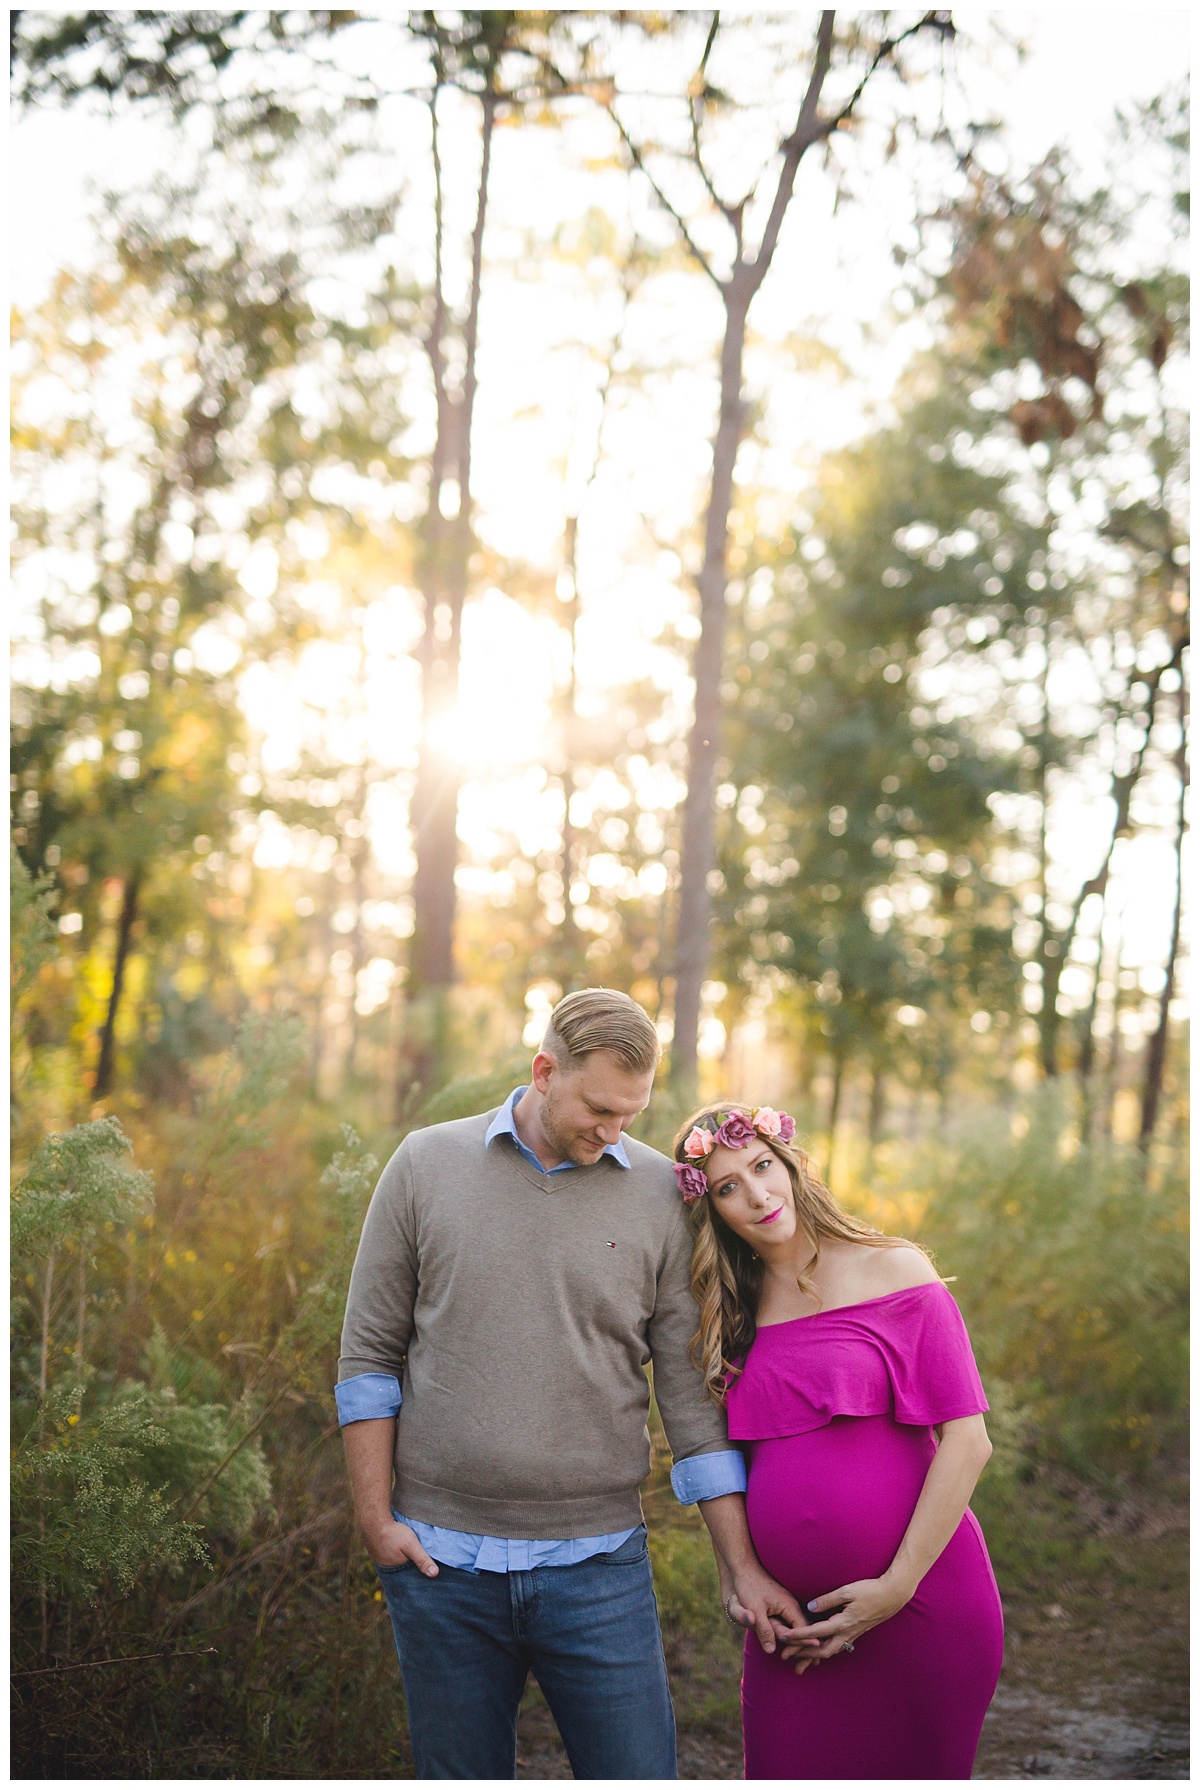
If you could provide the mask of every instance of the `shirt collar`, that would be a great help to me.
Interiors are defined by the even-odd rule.
[[[513,1115],[513,1108],[527,1090],[527,1085],[522,1085],[513,1091],[493,1119],[485,1135],[485,1147],[490,1145],[495,1138],[504,1135],[510,1136],[523,1157],[544,1174],[556,1174],[581,1166],[568,1160],[558,1165],[553,1170],[546,1170],[518,1134]],[[631,1167],[622,1137],[615,1145],[605,1145],[602,1154],[611,1158],[626,1170]]]

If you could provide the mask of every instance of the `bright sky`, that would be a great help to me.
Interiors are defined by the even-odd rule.
[[[688,686],[677,661],[654,638],[693,605],[679,557],[703,500],[714,399],[713,350],[719,338],[720,306],[699,277],[660,278],[632,313],[627,348],[635,360],[660,367],[648,399],[617,392],[606,427],[602,464],[580,526],[584,703],[634,676],[654,676],[669,694],[675,718],[686,712]],[[778,492],[783,517],[817,456],[853,436],[890,388],[917,340],[909,327],[877,334],[893,286],[892,227],[913,201],[907,177],[895,166],[872,185],[872,204],[830,213],[827,183],[804,170],[774,268],[751,318],[747,390],[764,396],[763,445],[746,450],[745,473]],[[620,311],[615,291],[596,288],[585,307],[554,280],[497,272],[487,290],[475,432],[479,529],[497,552],[552,567],[595,440],[597,362],[585,350],[606,349]],[[1174,84],[1189,65],[1189,15],[1183,8],[1042,6],[1035,10],[954,9],[965,43],[958,60],[975,116],[990,110],[1003,119],[1015,159],[1031,162],[1060,140],[1084,168],[1100,168],[1112,112]],[[492,591],[473,607],[464,631],[462,752],[475,781],[464,794],[462,831],[476,857],[488,856],[500,784],[504,822],[529,852],[553,841],[556,813],[537,771],[558,650],[553,624]],[[89,261],[96,189],[124,189],[173,164],[172,134],[143,111],[114,119],[83,107],[18,118],[12,132],[10,291],[18,306],[37,304],[60,266]],[[605,127],[593,118],[558,136],[542,130],[498,132],[488,259],[516,267],[526,231],[544,239],[579,208],[579,158],[611,150]],[[369,749],[385,763],[405,764],[415,741],[415,701],[395,699],[413,624],[411,605],[399,593],[371,612],[377,674],[367,688]],[[1160,955],[1171,889],[1164,842],[1148,840],[1126,855],[1120,896],[1127,939],[1152,962]],[[267,739],[267,757],[284,764],[299,741],[304,704],[339,674],[331,659],[283,681],[255,672],[242,697]],[[850,385],[803,371],[781,373],[780,343],[817,334],[840,349],[856,374]],[[1083,799],[1058,818],[1055,838],[1070,873],[1096,852],[1105,810]],[[426,164],[424,120],[413,105],[395,107],[396,142],[414,183]],[[384,869],[403,872],[394,805],[381,791],[375,834]],[[447,146],[449,182],[468,196],[474,171],[470,153]],[[640,182],[632,190],[638,224],[665,241],[660,222]],[[618,218],[631,189],[614,173],[607,200]],[[998,31],[1029,45],[1023,62],[1001,44]],[[795,21],[797,43],[810,38],[808,10]]]

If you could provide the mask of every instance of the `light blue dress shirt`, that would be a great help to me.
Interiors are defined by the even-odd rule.
[[[397,1520],[407,1522],[432,1558],[442,1564],[477,1571],[526,1571],[538,1566],[574,1564],[620,1547],[636,1530],[565,1540],[524,1540],[478,1535],[421,1523],[394,1512]],[[739,1450],[731,1449],[685,1458],[673,1467],[670,1480],[677,1499],[685,1505],[747,1489],[744,1460]],[[334,1387],[340,1425],[398,1415],[403,1399],[396,1376],[371,1373],[353,1376]],[[518,1135],[512,1110],[527,1089],[523,1085],[513,1091],[487,1130],[484,1147],[490,1147],[497,1138],[508,1137],[526,1160],[542,1174],[559,1174],[579,1166],[568,1160],[548,1171]],[[627,1170],[630,1165],[622,1139],[602,1152]]]

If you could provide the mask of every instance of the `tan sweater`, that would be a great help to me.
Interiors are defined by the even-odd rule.
[[[566,1539],[621,1530],[641,1521],[639,1488],[649,1469],[647,1364],[653,1363],[655,1395],[675,1459],[728,1447],[724,1415],[710,1402],[687,1355],[698,1317],[690,1289],[691,1241],[669,1161],[628,1137],[629,1170],[610,1158],[549,1177],[526,1163],[507,1136],[483,1144],[493,1113],[415,1131],[399,1147],[382,1173],[367,1214],[349,1289],[338,1381],[363,1373],[395,1374],[403,1386],[395,1453],[395,1504],[405,1515],[430,1524],[517,1539]]]

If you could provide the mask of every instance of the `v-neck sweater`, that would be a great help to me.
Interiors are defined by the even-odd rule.
[[[502,1138],[483,1148],[493,1112],[411,1132],[386,1165],[370,1203],[351,1280],[339,1364],[339,1381],[364,1373],[394,1374],[403,1384],[395,1451],[395,1504],[406,1516],[448,1528],[534,1540],[614,1532],[641,1522],[639,1489],[649,1470],[649,1366],[669,1446],[675,1459],[729,1447],[724,1416],[710,1400],[687,1352],[699,1320],[690,1285],[691,1239],[670,1163],[659,1152],[628,1138],[629,1169],[607,1159],[556,1177],[536,1169]]]

